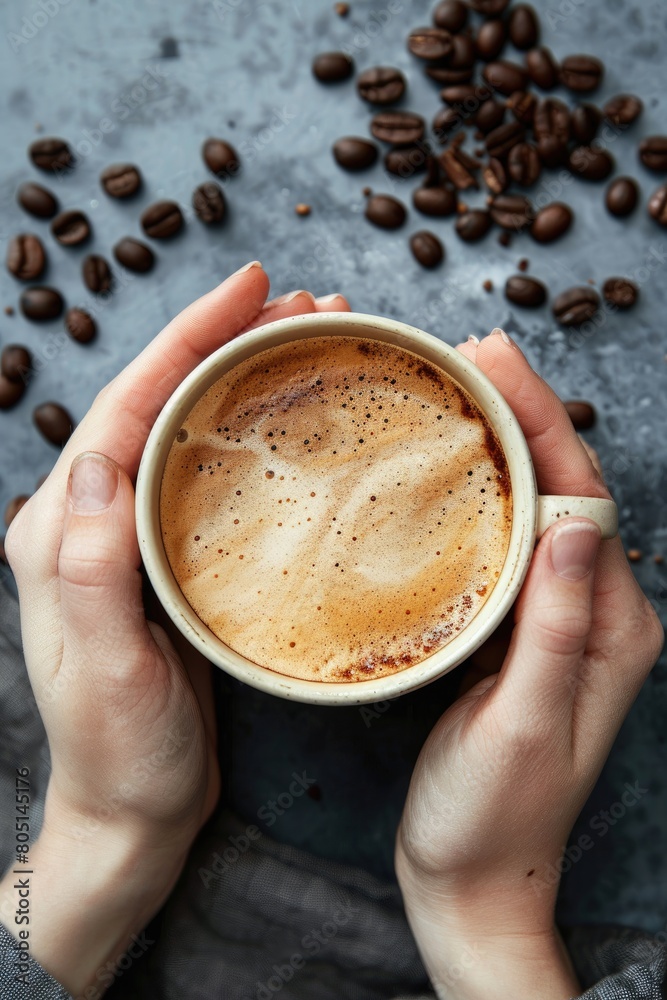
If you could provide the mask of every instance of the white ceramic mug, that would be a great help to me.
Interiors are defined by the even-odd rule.
[[[576,514],[598,522],[604,538],[614,537],[618,529],[617,508],[612,500],[566,496],[538,496],[531,455],[517,419],[507,403],[488,378],[460,353],[427,333],[397,321],[355,313],[319,313],[277,321],[230,342],[199,365],[176,390],[159,415],[147,442],[137,479],[136,506],[138,537],[143,561],[158,598],[183,635],[211,661],[241,681],[271,694],[307,703],[326,704],[377,703],[428,684],[461,663],[487,639],[508,612],[526,576],[536,538],[560,518]],[[172,573],[161,537],[159,503],[162,474],[176,434],[193,406],[214,382],[239,363],[268,348],[294,340],[325,336],[343,336],[373,339],[401,347],[435,364],[455,379],[476,401],[500,440],[509,466],[513,503],[513,518],[506,560],[500,576],[486,602],[463,631],[442,648],[415,665],[379,679],[333,683],[292,678],[255,663],[232,650],[201,621],[185,599]]]

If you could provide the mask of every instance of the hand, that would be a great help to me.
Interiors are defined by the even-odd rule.
[[[172,391],[201,360],[238,334],[278,318],[316,311],[350,309],[340,296],[317,301],[305,291],[265,304],[269,282],[259,263],[243,269],[185,310],[99,396],[65,448],[48,480],[15,518],[6,538],[6,552],[18,585],[25,656],[30,679],[49,740],[52,764],[42,831],[29,856],[35,875],[32,897],[31,954],[74,994],[84,988],[108,954],[121,955],[132,931],[140,931],[172,889],[193,839],[214,808],[220,787],[210,666],[191,652],[184,665],[164,630],[144,617],[132,484],[151,425]],[[14,876],[8,875],[0,888],[0,901],[7,892],[15,910]]]
[[[659,654],[664,637],[658,619],[634,579],[618,537],[601,543],[598,526],[582,518],[569,518],[549,530],[539,542],[517,604],[510,648],[499,672],[475,685],[444,714],[428,738],[416,766],[397,837],[396,866],[411,924],[434,983],[446,997],[565,997],[579,991],[554,929],[555,881],[553,877],[570,831],[597,778],[623,720]],[[513,408],[528,441],[542,494],[610,496],[574,430],[562,404],[505,334],[498,331],[481,342],[459,348],[488,375]],[[473,961],[452,992],[449,970],[474,945],[486,957]]]

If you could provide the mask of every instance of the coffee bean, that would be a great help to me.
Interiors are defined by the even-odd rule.
[[[491,62],[497,59],[504,49],[507,39],[507,29],[504,21],[495,19],[484,22],[480,27],[475,40],[476,51],[479,58],[486,62]]]
[[[444,87],[440,93],[440,97],[447,105],[461,109],[467,117],[474,113],[481,104],[492,97],[492,93],[489,88],[477,86],[470,84],[463,84]]]
[[[532,205],[528,199],[521,195],[501,194],[492,199],[489,209],[493,221],[504,229],[520,231],[530,225],[536,216]]]
[[[483,170],[483,178],[487,186],[494,196],[505,192],[509,185],[509,178],[502,162],[495,158],[491,158]]]
[[[641,161],[645,167],[653,171],[661,173],[667,172],[667,136],[654,136],[644,139],[641,143],[639,149],[639,153]]]
[[[442,143],[447,141],[450,133],[455,129],[462,124],[462,114],[460,108],[448,106],[440,109],[434,118],[432,124],[432,129],[438,142]]]
[[[404,94],[406,87],[405,77],[400,70],[390,67],[373,67],[362,72],[357,80],[357,90],[360,97],[371,104],[384,105],[396,103]]]
[[[572,137],[579,145],[590,145],[597,135],[598,129],[602,119],[602,112],[595,106],[591,104],[581,104],[572,111],[571,116],[571,129]]]
[[[409,145],[419,142],[423,137],[425,125],[423,117],[408,111],[385,111],[377,114],[372,118],[370,128],[372,134],[376,139],[396,145]]]
[[[4,347],[0,356],[0,370],[3,376],[11,382],[21,383],[25,383],[32,370],[32,358],[28,349],[21,345],[10,345]]]
[[[7,379],[4,375],[0,374],[0,410],[7,410],[14,406],[22,397],[26,387],[24,382],[14,382]]]
[[[212,181],[208,181],[198,186],[193,193],[192,202],[195,213],[201,221],[208,225],[219,224],[225,216],[225,201],[223,192],[219,185]]]
[[[563,404],[574,427],[578,431],[590,429],[596,423],[596,414],[592,405],[586,401],[578,400],[566,401]]]
[[[667,183],[659,187],[652,195],[648,204],[648,212],[651,217],[662,226],[667,226]]]
[[[400,201],[389,195],[378,194],[370,196],[366,204],[365,215],[369,221],[380,228],[395,229],[403,225],[407,215],[405,207]]]
[[[183,226],[184,222],[183,216],[179,206],[174,201],[164,200],[153,204],[142,213],[141,224],[146,235],[154,239],[164,239],[169,238],[177,234]]]
[[[560,202],[553,202],[540,210],[537,214],[530,230],[531,235],[538,243],[551,243],[565,234],[569,229],[573,220],[573,214],[568,205]]]
[[[528,52],[526,56],[526,68],[531,81],[542,90],[551,90],[558,85],[560,77],[560,67],[555,59],[551,50],[545,47],[538,47]]]
[[[505,296],[511,302],[523,308],[537,308],[543,305],[547,298],[547,290],[545,285],[536,279],[522,275],[516,275],[507,279],[505,287]]]
[[[148,246],[136,239],[129,237],[125,237],[115,245],[113,249],[114,255],[120,264],[132,271],[143,273],[150,271],[154,265],[155,260],[153,252]]]
[[[19,280],[30,281],[37,279],[43,273],[46,263],[46,254],[41,240],[33,234],[18,234],[10,239],[8,246],[6,264],[8,271]]]
[[[522,66],[506,60],[500,60],[487,64],[483,71],[483,76],[487,83],[502,94],[509,97],[513,92],[525,90],[528,82],[528,75]]]
[[[442,0],[435,9],[433,13],[433,21],[436,27],[443,29],[453,34],[462,31],[467,22],[468,16],[468,9],[465,3],[460,0]]]
[[[507,102],[507,106],[517,121],[526,127],[532,127],[533,122],[537,105],[537,99],[532,93],[520,91],[518,91],[511,95]]]
[[[548,134],[540,137],[537,144],[538,153],[543,164],[547,168],[552,169],[562,165],[566,162],[568,154],[567,144],[554,135]]]
[[[455,189],[444,185],[440,186],[425,186],[416,188],[413,194],[413,203],[415,208],[423,214],[433,217],[442,217],[454,215],[457,210],[457,197]]]
[[[594,316],[600,306],[600,298],[596,291],[589,286],[571,288],[559,294],[553,302],[552,309],[555,317],[559,323],[565,326],[579,326]]]
[[[453,54],[453,41],[452,36],[448,31],[435,27],[425,27],[412,30],[408,38],[408,48],[411,53],[422,60],[429,61],[447,60]]]
[[[522,187],[532,187],[540,177],[542,166],[536,147],[530,143],[523,142],[514,146],[510,151],[508,158],[508,168],[511,178]]]
[[[637,97],[633,95],[621,94],[610,99],[605,105],[603,109],[604,118],[614,126],[629,126],[639,117],[643,110],[643,102]]]
[[[9,501],[5,509],[4,516],[4,522],[8,528],[19,512],[28,501],[30,499],[29,495],[18,495]]]
[[[373,166],[377,159],[378,153],[377,147],[366,139],[355,137],[344,137],[337,140],[333,146],[333,155],[339,165],[349,171],[360,171]]]
[[[104,169],[100,176],[100,182],[104,190],[109,196],[121,199],[133,196],[139,189],[142,183],[141,175],[137,167],[131,164],[114,164]]]
[[[202,146],[202,157],[209,170],[221,179],[226,180],[236,175],[240,169],[240,161],[236,150],[227,142],[218,138],[208,138]]]
[[[89,255],[84,260],[82,264],[82,275],[84,283],[91,292],[98,294],[105,294],[111,291],[113,280],[113,276],[109,265],[105,258],[99,255]]]
[[[81,308],[73,307],[67,310],[65,317],[65,328],[74,341],[84,344],[89,342],[95,337],[96,331],[96,325],[94,320],[90,314]]]
[[[526,4],[516,4],[509,12],[509,33],[510,39],[516,48],[523,50],[533,49],[539,42],[539,25],[534,9]]]
[[[354,72],[354,61],[344,52],[327,52],[319,55],[314,59],[312,66],[313,75],[322,83],[337,83],[347,80]]]
[[[34,141],[29,148],[29,155],[34,165],[43,171],[59,171],[67,168],[74,163],[73,154],[65,141],[58,138],[44,138]]]
[[[539,102],[535,111],[533,127],[537,138],[549,135],[556,137],[560,142],[565,144],[569,141],[571,128],[570,112],[568,107],[561,101],[555,98],[547,98]]]
[[[458,235],[461,239],[467,242],[474,242],[479,240],[487,234],[492,224],[492,220],[488,211],[477,209],[471,209],[459,215],[455,224],[455,228]]]
[[[606,301],[620,310],[625,310],[634,306],[639,296],[639,289],[637,285],[627,279],[619,277],[614,277],[606,280],[603,286],[603,296]]]
[[[349,14],[350,8],[349,3],[345,2],[338,2],[334,4],[334,10],[337,15],[341,17],[345,17]]]
[[[600,85],[604,72],[604,67],[601,61],[594,57],[586,55],[571,55],[562,60],[560,75],[561,83],[569,89],[578,92],[589,92],[595,89]]]
[[[419,145],[399,147],[391,150],[386,154],[384,161],[385,168],[388,172],[406,179],[411,177],[425,169],[429,148]]]
[[[39,322],[51,320],[61,315],[64,305],[62,297],[57,290],[43,286],[35,286],[25,290],[22,294],[20,300],[21,311],[26,318]]]
[[[62,246],[74,246],[83,243],[90,237],[91,229],[87,218],[80,210],[65,211],[54,218],[51,224],[51,233]]]
[[[439,265],[444,258],[444,249],[442,244],[436,235],[429,231],[421,231],[412,235],[410,239],[410,247],[415,258],[424,268],[433,268]]]
[[[494,100],[490,100],[482,103],[474,119],[475,124],[480,131],[486,134],[492,131],[502,125],[505,117],[505,106],[499,102]]]
[[[509,4],[510,0],[469,0],[469,4],[472,9],[486,17],[496,18],[501,16]]]
[[[619,177],[612,181],[607,188],[605,201],[608,211],[613,215],[619,217],[626,217],[634,211],[638,202],[639,192],[638,186],[635,180],[629,177]]]
[[[453,86],[469,82],[473,76],[472,67],[456,70],[447,67],[435,66],[427,66],[425,71],[427,76],[442,85]],[[455,38],[464,36],[454,36]]]
[[[515,121],[511,121],[495,129],[487,135],[485,142],[487,151],[490,157],[498,159],[506,156],[513,147],[524,140],[525,136],[525,131],[519,122]]]
[[[312,211],[312,207],[306,203],[298,203],[295,207],[295,212],[297,216],[302,217],[306,217],[310,215]]]
[[[17,193],[17,199],[22,208],[33,216],[40,218],[50,218],[55,215],[58,209],[58,203],[56,199],[47,189],[36,183],[29,182],[21,185]]]
[[[475,176],[475,171],[479,168],[480,164],[467,155],[460,147],[453,143],[440,154],[439,160],[445,174],[458,190],[466,190],[470,188],[479,188],[479,184]]]
[[[472,38],[468,34],[452,35],[452,52],[447,61],[447,68],[451,71],[460,71],[469,70],[472,72],[476,58],[475,46]]]
[[[569,160],[570,170],[579,177],[587,180],[598,181],[606,179],[614,168],[614,160],[606,150],[588,146],[578,146],[570,153]]]
[[[73,422],[68,412],[59,404],[52,402],[47,402],[34,409],[33,420],[37,428],[45,439],[56,446],[64,445],[71,435],[73,428]]]

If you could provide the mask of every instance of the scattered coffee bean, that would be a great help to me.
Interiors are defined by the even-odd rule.
[[[639,149],[639,153],[641,161],[645,167],[655,172],[663,173],[667,171],[667,136],[654,136],[644,139],[641,143]]]
[[[51,223],[51,232],[55,239],[63,246],[73,246],[81,244],[90,237],[91,229],[87,218],[81,211],[74,210],[64,212],[55,217]]]
[[[569,167],[575,175],[586,180],[599,181],[606,179],[614,169],[614,160],[606,150],[600,148],[587,146],[578,146],[569,155]]]
[[[109,196],[121,199],[133,196],[140,189],[142,182],[141,175],[137,167],[131,164],[114,164],[104,169],[100,176],[100,182],[104,190]]]
[[[376,139],[396,145],[411,145],[418,142],[423,138],[425,125],[424,119],[420,115],[407,111],[385,111],[377,114],[372,118],[370,128],[372,134]]]
[[[4,311],[5,315],[9,316],[13,316],[14,314],[14,308],[11,306],[6,306],[5,308],[4,306]]]
[[[466,117],[469,117],[470,113],[468,109],[480,104],[489,99],[492,95],[490,89],[475,86],[471,84],[462,84],[443,88],[440,93],[440,97],[446,104],[458,108],[465,113]]]
[[[471,8],[485,17],[497,18],[501,16],[509,4],[510,0],[469,0],[469,4]]]
[[[202,157],[209,170],[221,179],[227,179],[236,175],[240,168],[240,161],[236,150],[227,142],[218,138],[208,138],[202,146]]]
[[[26,387],[23,382],[14,382],[7,379],[4,375],[0,374],[0,410],[6,410],[11,408],[20,400],[24,393]]]
[[[26,382],[32,370],[32,358],[28,349],[21,345],[10,345],[4,347],[0,356],[0,370],[3,376],[11,382],[22,383]]]
[[[547,298],[547,290],[545,285],[536,279],[522,275],[516,275],[507,279],[505,287],[505,296],[511,302],[523,308],[539,308],[544,304]]]
[[[505,248],[510,247],[512,240],[511,234],[507,231],[502,231],[498,237],[498,244]]]
[[[104,257],[92,254],[86,257],[82,264],[82,275],[84,283],[89,290],[96,294],[105,294],[111,291],[113,282],[113,278],[110,266]]]
[[[455,129],[460,126],[462,122],[462,118],[460,109],[456,107],[447,106],[440,109],[436,114],[432,123],[432,127],[436,140],[441,143],[447,141],[450,133]]]
[[[541,161],[536,147],[530,143],[523,142],[514,146],[510,151],[508,158],[508,170],[513,181],[523,187],[532,187],[540,177],[542,167]]]
[[[46,254],[41,240],[33,234],[18,234],[10,239],[7,252],[6,265],[9,272],[19,280],[30,281],[36,280],[43,273],[46,263]]]
[[[534,9],[526,4],[518,4],[511,8],[509,15],[509,33],[510,39],[516,48],[523,50],[533,49],[539,42],[539,25]]]
[[[498,60],[487,64],[483,71],[483,77],[488,84],[503,95],[508,96],[517,91],[524,91],[528,82],[528,75],[522,66],[506,60]]]
[[[621,310],[625,310],[632,307],[636,304],[639,294],[639,287],[628,279],[617,277],[606,279],[602,290],[604,299],[612,305]]]
[[[371,104],[386,105],[398,102],[405,92],[406,86],[405,77],[400,70],[390,67],[373,67],[362,72],[357,80],[357,89],[360,97]]]
[[[425,268],[433,268],[439,265],[442,261],[444,257],[444,249],[442,244],[436,235],[429,231],[421,231],[412,235],[410,239],[410,246],[415,259]]]
[[[380,228],[395,229],[403,225],[406,219],[406,210],[402,203],[390,195],[378,194],[370,196],[366,204],[365,216],[372,223]]]
[[[525,130],[519,122],[515,121],[511,121],[498,127],[488,134],[485,141],[487,151],[490,157],[498,159],[504,158],[514,146],[524,141],[525,135]]]
[[[356,137],[344,137],[337,140],[333,146],[333,155],[339,165],[349,171],[360,171],[373,166],[377,159],[378,153],[377,147],[371,142],[365,139]]]
[[[482,133],[487,134],[502,125],[505,117],[505,106],[499,102],[494,100],[490,100],[482,103],[474,118],[475,124]]]
[[[565,326],[579,326],[594,316],[600,306],[600,298],[595,290],[587,286],[571,288],[559,294],[553,302],[553,313],[558,322]]]
[[[504,166],[500,160],[495,158],[491,158],[483,170],[482,175],[487,186],[493,195],[498,195],[504,193],[507,189],[509,185],[509,178]]]
[[[344,52],[328,52],[318,55],[314,60],[312,66],[313,75],[322,83],[337,83],[347,80],[354,72],[354,61]]]
[[[77,307],[73,307],[67,310],[65,317],[65,327],[72,339],[82,344],[88,343],[95,337],[96,331],[96,325],[92,316],[86,311]]]
[[[472,67],[463,69],[455,70],[448,67],[433,65],[426,66],[426,75],[440,84],[449,86],[467,83],[472,79]],[[456,37],[464,37],[462,36],[453,36]]]
[[[522,195],[502,194],[492,198],[489,209],[493,221],[504,229],[521,231],[531,224],[535,217],[535,212],[529,200]]]
[[[58,203],[56,199],[47,189],[36,183],[30,182],[22,184],[17,193],[17,199],[22,208],[30,214],[39,218],[52,218],[58,210]]]
[[[523,258],[518,261],[517,265],[517,269],[521,272],[525,272],[528,270],[530,262],[527,258]]]
[[[412,54],[421,59],[429,62],[442,60],[446,60],[453,54],[453,41],[452,36],[448,31],[435,27],[424,27],[412,30],[408,38],[408,49]]]
[[[667,226],[667,184],[659,187],[652,195],[648,204],[648,212],[651,217],[662,226]]]
[[[5,549],[5,541],[4,537],[0,537],[0,563],[7,565],[7,559]]]
[[[661,554],[656,554],[653,558],[654,563],[658,565],[662,565],[664,562],[664,556]]]
[[[480,164],[465,153],[459,146],[453,142],[440,154],[439,161],[445,174],[458,190],[479,189],[479,184],[474,174],[479,168]]]
[[[175,202],[168,200],[162,200],[148,207],[141,215],[141,224],[146,235],[154,239],[165,239],[174,236],[183,228],[184,220],[180,207]]]
[[[448,186],[425,186],[416,188],[413,194],[413,204],[418,211],[425,215],[433,217],[444,217],[454,215],[457,210],[457,197],[455,189]]]
[[[573,220],[573,214],[568,205],[560,202],[553,202],[540,210],[537,214],[530,230],[531,236],[539,243],[551,243],[566,233],[569,229]]]
[[[52,402],[47,402],[34,409],[33,420],[37,428],[45,439],[51,443],[58,446],[64,445],[71,435],[73,428],[73,422],[68,412],[59,404]]]
[[[18,495],[9,501],[5,509],[4,516],[4,523],[8,528],[16,516],[30,498],[29,495]]]
[[[604,66],[597,58],[585,55],[573,55],[565,58],[561,63],[560,80],[563,85],[576,92],[589,92],[596,89],[600,85],[604,72]]]
[[[537,145],[538,153],[543,164],[547,168],[552,169],[562,165],[566,162],[568,154],[567,144],[556,136],[549,134],[539,137]]]
[[[451,72],[458,72],[462,73],[467,70],[472,76],[472,71],[476,58],[476,54],[474,42],[469,34],[452,35],[452,43],[453,49],[451,54],[447,60],[447,69]]]
[[[468,16],[468,10],[467,5],[460,0],[442,0],[435,9],[433,13],[433,21],[436,27],[443,29],[453,34],[462,31],[467,22]]]
[[[641,550],[634,548],[630,548],[632,549],[628,549],[626,554],[629,561],[634,562],[638,562],[643,558],[643,554]]]
[[[486,62],[492,62],[500,56],[505,46],[507,39],[507,29],[504,21],[497,19],[487,21],[480,26],[475,42],[475,46],[478,57]]]
[[[555,98],[546,98],[539,102],[535,111],[534,122],[534,129],[537,139],[547,136],[553,136],[560,141],[565,144],[569,141],[571,129],[570,109],[561,101]]]
[[[483,289],[488,293],[492,293],[494,288],[493,283],[490,279],[486,279],[482,284]]]
[[[507,107],[518,121],[523,125],[527,127],[532,127],[533,122],[537,105],[537,99],[532,93],[520,91],[518,91],[511,95],[507,102]]]
[[[643,102],[637,97],[633,95],[622,94],[610,99],[605,105],[603,109],[604,118],[614,126],[628,126],[634,122],[640,115],[643,109]]]
[[[337,15],[341,17],[345,17],[349,14],[350,10],[350,5],[346,2],[338,2],[334,4],[334,10]]]
[[[49,321],[60,316],[64,307],[63,298],[57,290],[43,286],[35,286],[25,290],[22,294],[20,300],[21,313],[27,318],[37,322]]]
[[[578,144],[586,146],[591,144],[597,135],[598,129],[602,120],[602,113],[596,106],[586,103],[580,105],[573,110],[571,116],[571,129],[572,137]]]
[[[456,232],[461,239],[467,242],[474,242],[483,238],[488,232],[492,224],[492,220],[489,212],[481,209],[470,209],[460,214],[457,219],[455,226]]]
[[[384,161],[385,168],[388,172],[406,179],[411,177],[425,169],[428,154],[428,150],[419,145],[397,147],[386,154]]]
[[[68,145],[64,140],[57,138],[45,138],[34,141],[29,148],[29,155],[34,165],[43,171],[59,171],[67,168],[75,162],[73,155]]]
[[[608,186],[605,199],[606,207],[611,214],[618,217],[626,217],[634,211],[638,203],[639,193],[638,185],[634,179],[629,177],[620,177],[613,180]]]
[[[295,207],[295,212],[298,216],[302,217],[306,217],[310,215],[312,211],[312,207],[305,203],[298,203]]]
[[[193,193],[192,204],[195,212],[199,219],[207,225],[218,224],[224,219],[226,206],[223,192],[219,185],[212,181],[207,181],[198,186]]]
[[[575,429],[579,431],[589,429],[593,427],[596,421],[596,413],[592,405],[586,401],[578,400],[564,401],[564,406],[568,414]]]
[[[120,264],[132,271],[143,273],[150,271],[154,265],[155,259],[152,250],[145,244],[131,237],[125,237],[116,244],[113,249],[114,255]]]
[[[526,56],[526,68],[531,81],[542,90],[551,90],[558,85],[560,77],[560,67],[549,48],[541,47],[530,50]]]

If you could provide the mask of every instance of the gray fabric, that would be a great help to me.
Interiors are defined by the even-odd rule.
[[[17,942],[0,923],[0,1000],[17,1000],[22,997],[32,1000],[71,1000],[71,995],[61,986],[33,960],[29,960],[27,971],[21,970],[22,980],[17,979],[19,957]]]

